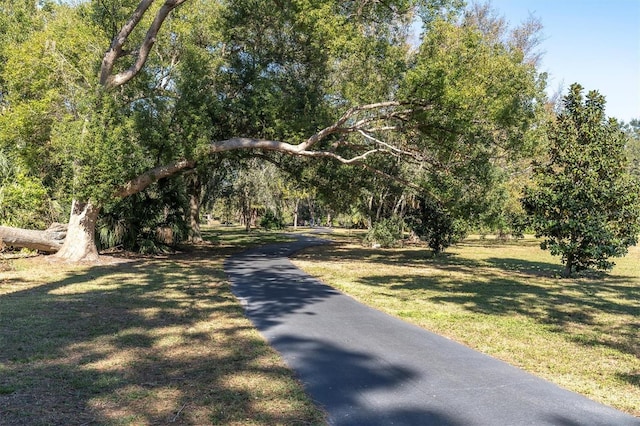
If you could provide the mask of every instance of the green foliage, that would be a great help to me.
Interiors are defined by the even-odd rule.
[[[46,189],[38,179],[19,173],[9,181],[5,180],[0,185],[0,225],[18,227],[43,229],[49,226],[58,216],[54,204],[50,199]]]
[[[183,183],[178,179],[156,184],[144,191],[122,200],[105,208],[97,226],[99,248],[104,249],[118,246],[128,250],[144,253],[159,253],[169,251],[185,239],[188,233],[185,210],[188,205]]]
[[[375,223],[367,233],[364,239],[364,243],[371,245],[378,244],[384,248],[395,247],[400,246],[403,238],[404,222],[402,218],[398,216],[387,217]]]
[[[0,108],[6,105],[7,84],[8,82],[4,74],[4,69],[7,64],[8,55],[7,51],[17,44],[21,43],[34,31],[40,28],[42,23],[39,17],[38,9],[34,1],[26,0],[0,0]]]
[[[500,39],[493,39],[486,35],[473,22],[461,26],[439,20],[426,35],[415,58],[415,63],[407,74],[401,89],[401,95],[408,99],[426,99],[438,107],[420,111],[416,118],[422,123],[422,133],[429,148],[446,155],[457,149],[468,155],[474,155],[481,159],[483,154],[488,154],[498,146],[490,143],[497,135],[501,140],[500,147],[524,151],[523,141],[523,135],[534,120],[544,98],[543,92],[544,80],[537,72],[534,66],[523,61],[523,53],[517,49],[512,49]],[[499,128],[501,133],[493,136],[491,131]],[[443,145],[439,150],[436,142]]]
[[[23,171],[4,153],[0,150],[0,225],[18,227],[44,229],[53,222],[60,220],[60,212],[56,204],[51,198],[45,186],[40,179],[28,175]]]
[[[410,173],[406,180],[418,182],[428,197],[438,202],[452,218],[478,227],[486,219],[497,225],[506,201],[500,188],[507,177],[507,172],[519,159],[529,156],[542,139],[536,125],[543,115],[545,77],[537,72],[534,64],[525,60],[525,54],[505,33],[504,21],[484,20],[472,14],[467,14],[460,24],[449,20],[439,19],[431,22],[420,47],[401,85],[399,96],[408,99],[424,99],[429,103],[426,108],[416,111],[413,118],[418,124],[418,130],[412,140],[412,149],[419,151],[424,159],[420,166],[408,169]],[[434,241],[436,247],[441,245]]]
[[[285,224],[281,216],[272,210],[268,209],[262,216],[260,221],[260,225],[263,229],[268,230],[280,230],[285,228]]]
[[[75,198],[90,200],[101,204],[111,202],[115,188],[143,171],[156,165],[153,158],[149,158],[150,148],[145,148],[141,133],[136,127],[136,117],[128,110],[118,105],[120,100],[108,94],[104,94],[100,99],[96,100],[94,104],[96,111],[82,120],[72,118],[56,123],[51,133],[51,145],[55,150],[54,160],[59,164],[64,166],[58,180]],[[153,126],[153,123],[147,121],[148,126]],[[151,141],[147,140],[147,145],[151,145]]]
[[[435,1],[423,2],[418,2],[418,13],[423,23],[423,31],[428,31],[434,22],[443,20],[448,21],[452,21],[456,19],[467,2],[463,0],[433,0]]]
[[[424,199],[418,199],[418,204],[416,208],[412,209],[408,212],[406,220],[409,227],[418,237],[425,241],[435,254],[439,254],[448,247],[464,238],[465,234],[465,230],[464,222],[455,218],[441,205],[435,201]]]
[[[326,116],[323,99],[328,61],[326,44],[334,34],[324,33],[323,28],[333,22],[331,13],[327,9],[327,2],[320,2],[314,5],[307,1],[287,1],[279,7],[274,8],[272,1],[234,0],[221,12],[222,42],[232,54],[226,54],[224,66],[218,70],[218,90],[222,89],[220,96],[228,119],[223,125],[229,132],[281,140],[293,140],[298,141],[313,129],[321,126]],[[323,16],[321,10],[329,13]]]
[[[480,209],[476,209],[475,220],[469,222],[469,227],[482,235],[492,233],[501,238],[513,237],[518,238],[523,237],[526,227],[526,213],[523,208],[521,202],[523,188],[530,180],[529,173],[510,173],[513,166],[526,171],[531,160],[527,158],[526,162],[516,163],[503,172],[510,174],[491,186],[485,197],[485,203],[479,204]]]
[[[549,160],[546,164],[536,164],[533,185],[526,190],[523,203],[538,237],[544,237],[542,248],[549,249],[552,254],[561,256],[568,275],[586,268],[611,269],[614,264],[609,258],[625,256],[628,246],[636,244],[640,228],[640,183],[629,174],[624,150],[625,136],[615,119],[606,119],[604,112],[605,98],[596,91],[590,91],[584,99],[581,85],[573,84],[564,100],[564,109],[547,131],[550,143]]]
[[[35,25],[5,48],[2,53],[6,58],[6,63],[0,68],[4,108],[0,108],[0,147],[9,153],[15,165],[30,175],[38,176],[49,192],[61,201],[70,200],[74,190],[72,182],[79,186],[83,183],[74,174],[81,162],[76,161],[80,155],[75,148],[104,152],[101,148],[90,147],[86,131],[90,128],[90,115],[99,109],[95,102],[94,85],[100,57],[106,44],[96,35],[90,22],[82,18],[82,6],[51,5],[38,10],[33,21],[44,25]],[[96,170],[88,173],[98,182],[100,178]]]

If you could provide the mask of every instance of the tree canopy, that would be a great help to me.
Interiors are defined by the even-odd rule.
[[[52,206],[61,206],[55,215],[70,214],[70,234],[59,256],[78,260],[96,255],[93,231],[101,210],[114,221],[113,213],[137,210],[134,204],[158,200],[154,223],[179,226],[167,212],[184,215],[206,198],[207,183],[222,176],[217,167],[243,163],[248,157],[260,157],[287,171],[286,179],[303,184],[340,210],[366,209],[370,221],[425,201],[443,214],[473,222],[480,219],[497,184],[504,179],[505,163],[528,155],[537,142],[536,132],[544,106],[545,75],[536,69],[535,45],[540,27],[530,21],[512,30],[487,7],[464,8],[459,1],[429,0],[360,1],[304,0],[273,2],[258,0],[143,0],[139,2],[108,0],[30,7],[31,3],[0,0],[3,9],[12,11],[1,18],[2,37],[13,42],[2,44],[0,138],[1,154],[22,173],[24,185],[39,184]],[[410,27],[419,14],[425,23],[417,46],[410,43]],[[159,185],[158,181],[190,172],[179,184]],[[340,187],[351,186],[349,196],[335,196]],[[143,192],[147,194],[124,203],[120,200]],[[170,197],[176,209],[162,208]]]

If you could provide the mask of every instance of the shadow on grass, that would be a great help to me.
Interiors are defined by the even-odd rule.
[[[516,272],[544,277],[560,277],[564,271],[564,267],[561,265],[544,262],[531,261],[513,258],[490,258],[485,261],[490,265],[506,272]]]
[[[279,231],[270,231],[259,229],[253,229],[249,233],[243,227],[233,226],[224,226],[217,228],[208,228],[205,232],[205,238],[214,243],[224,245],[232,244],[235,251],[240,251],[255,246],[293,241],[293,239]]]
[[[322,416],[308,400],[285,367],[250,325],[224,279],[221,260],[230,250],[205,248],[187,254],[171,256],[165,259],[139,259],[120,264],[71,269],[59,281],[30,284],[25,277],[22,284],[31,287],[0,295],[0,424],[23,425],[122,424],[240,424],[250,419],[253,424],[322,424]],[[44,262],[40,267],[57,268]],[[12,287],[22,283],[14,279]]]
[[[395,249],[376,249],[354,245],[350,242],[335,242],[328,246],[313,249],[313,258],[323,262],[368,262],[375,264],[394,266],[421,267],[426,267],[436,264],[449,267],[451,271],[457,270],[464,271],[478,266],[478,263],[472,260],[461,258],[452,253],[447,252],[434,256],[430,250],[422,247],[411,247],[399,250]],[[308,257],[304,250],[296,254],[296,257],[303,258]]]
[[[640,357],[640,344],[637,322],[614,325],[601,323],[596,317],[602,313],[636,318],[640,317],[640,286],[636,285],[633,277],[611,275],[595,271],[587,271],[572,279],[560,279],[564,267],[558,264],[507,257],[492,257],[478,261],[447,253],[436,258],[417,249],[391,250],[377,250],[338,244],[335,248],[314,250],[313,260],[318,262],[347,261],[362,262],[370,265],[370,269],[384,271],[386,266],[415,268],[417,274],[395,275],[376,274],[358,279],[365,285],[377,287],[378,295],[388,289],[386,294],[400,299],[425,298],[436,303],[451,303],[473,312],[500,316],[519,315],[528,317],[559,331],[565,331],[572,327],[588,326],[595,333],[571,335],[575,341],[586,346],[606,346]],[[465,244],[473,246],[475,242]]]
[[[640,372],[636,372],[638,373],[634,373],[624,374],[620,373],[616,374],[617,377],[622,380],[634,386],[636,386],[640,387]]]

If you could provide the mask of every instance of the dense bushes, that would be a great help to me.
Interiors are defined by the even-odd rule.
[[[53,222],[58,220],[59,212],[55,209],[55,205],[51,200],[46,189],[38,179],[18,173],[11,181],[6,180],[0,187],[0,225],[18,227],[42,229],[46,228]]]
[[[183,188],[178,180],[160,182],[143,192],[127,198],[113,205],[105,207],[97,225],[98,247],[102,249],[117,247],[146,254],[166,252],[172,250],[176,245],[185,240],[188,233],[188,226],[185,219],[187,216],[186,211],[188,203]]]

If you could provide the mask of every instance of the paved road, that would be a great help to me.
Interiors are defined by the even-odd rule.
[[[505,425],[614,426],[640,426],[640,420],[563,389],[502,362],[365,306],[308,276],[291,264],[286,256],[307,246],[321,244],[322,240],[299,236],[296,242],[280,245],[271,245],[251,250],[231,258],[224,266],[233,284],[233,291],[245,306],[247,315],[263,335],[281,354],[303,383],[311,397],[326,410],[330,425],[436,425],[467,426],[476,425],[499,426]]]

